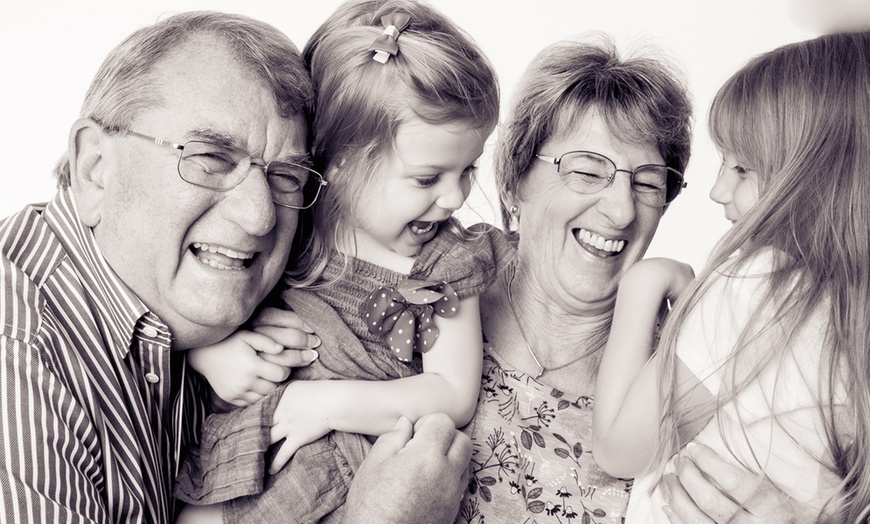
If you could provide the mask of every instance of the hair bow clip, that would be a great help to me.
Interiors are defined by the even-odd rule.
[[[381,17],[381,22],[385,29],[382,35],[375,39],[368,50],[375,51],[372,59],[382,64],[386,64],[391,56],[395,56],[398,52],[398,47],[397,40],[401,32],[407,28],[410,22],[410,14],[398,12]]]

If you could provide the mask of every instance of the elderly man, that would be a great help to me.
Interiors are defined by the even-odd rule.
[[[322,181],[308,166],[305,112],[312,97],[310,84],[294,44],[273,27],[244,17],[215,13],[188,13],[172,17],[132,34],[108,56],[88,91],[80,116],[69,133],[68,155],[58,166],[59,192],[49,204],[28,207],[0,223],[0,350],[0,420],[3,424],[0,454],[0,518],[5,522],[172,522],[177,509],[170,494],[180,449],[201,426],[202,403],[180,350],[214,343],[239,328],[278,281],[289,256],[300,210],[312,204]],[[449,520],[457,506],[470,446],[447,419],[418,421],[415,435],[406,419],[380,440],[358,473],[349,497],[349,522],[392,522],[397,514],[411,522]],[[281,355],[283,366],[305,365],[314,354],[304,342]],[[249,431],[225,438],[269,439],[269,420],[252,417]]]

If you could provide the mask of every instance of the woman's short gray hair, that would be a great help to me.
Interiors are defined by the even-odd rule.
[[[667,166],[684,173],[690,154],[692,109],[686,86],[681,74],[667,60],[653,55],[622,58],[611,38],[602,34],[596,34],[582,41],[562,41],[547,47],[536,56],[523,75],[515,93],[511,112],[500,133],[495,159],[495,179],[499,194],[503,224],[509,224],[510,215],[505,202],[515,201],[517,189],[543,143],[573,129],[591,106],[597,108],[612,131],[623,141],[655,144]]]
[[[223,41],[234,51],[236,59],[251,72],[252,76],[273,93],[280,116],[289,117],[302,111],[308,116],[313,103],[313,91],[310,79],[297,48],[286,35],[269,24],[240,15],[206,11],[195,11],[175,15],[136,31],[119,44],[106,58],[91,83],[79,115],[93,119],[108,129],[127,130],[140,112],[160,103],[160,94],[154,87],[157,81],[152,74],[156,65],[178,47],[197,35],[207,34]],[[59,187],[68,187],[70,179],[69,159],[65,154],[56,165],[55,172]]]

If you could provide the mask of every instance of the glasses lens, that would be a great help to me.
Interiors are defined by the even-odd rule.
[[[562,157],[559,166],[559,171],[565,184],[571,189],[579,193],[595,193],[607,186],[616,169],[612,162],[608,158],[598,154],[589,152],[576,152],[566,154]]]
[[[666,203],[668,185],[669,171],[668,167],[656,165],[649,165],[647,166],[641,166],[634,171],[632,188],[639,200],[649,205],[662,206]]]
[[[267,172],[268,180],[272,193],[273,201],[284,206],[297,209],[305,209],[313,205],[320,191],[322,178],[318,173],[303,166],[282,162],[271,162],[268,166]]]
[[[246,176],[246,170],[237,169],[240,163],[248,158],[245,153],[235,149],[204,142],[192,141],[185,144],[179,160],[178,170],[182,179],[193,184],[215,189],[228,189],[234,187],[242,177]]]

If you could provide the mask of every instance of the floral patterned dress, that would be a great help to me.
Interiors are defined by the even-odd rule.
[[[618,523],[623,521],[632,484],[631,480],[613,478],[600,470],[593,460],[591,447],[592,433],[593,397],[570,398],[562,392],[542,384],[530,376],[512,369],[490,351],[485,351],[480,401],[474,418],[464,430],[472,437],[473,451],[470,467],[470,481],[456,522],[461,524],[542,523]]]

